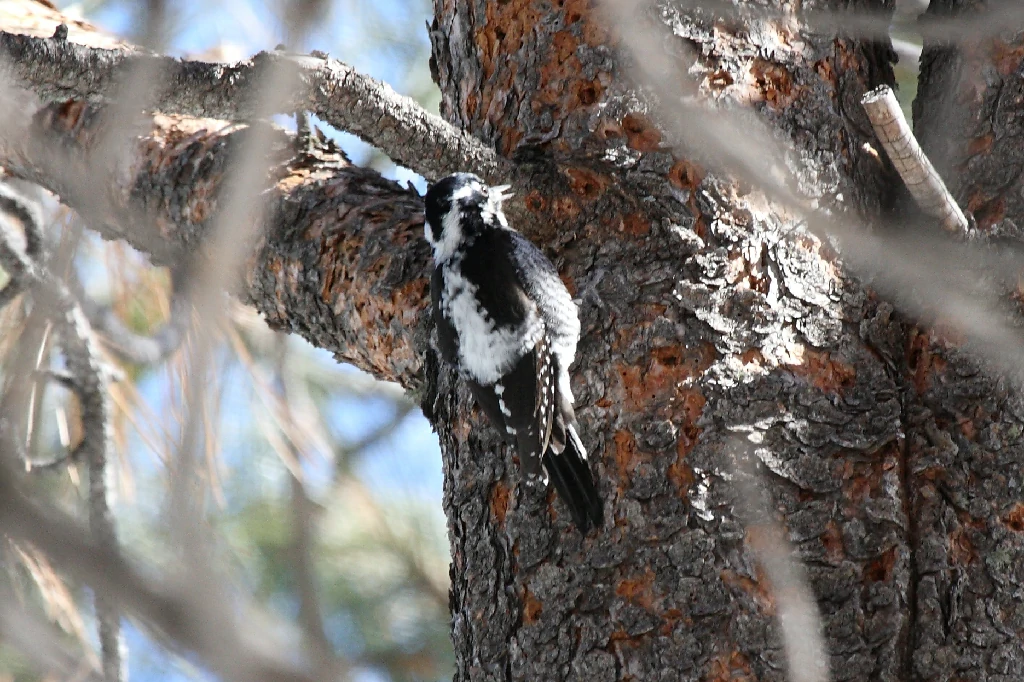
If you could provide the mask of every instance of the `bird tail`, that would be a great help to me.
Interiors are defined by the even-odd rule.
[[[576,525],[582,534],[586,535],[592,527],[600,527],[603,522],[603,506],[598,494],[587,460],[587,454],[573,425],[568,425],[565,446],[561,453],[555,453],[550,447],[546,452],[543,459],[543,466],[559,496],[568,507]]]

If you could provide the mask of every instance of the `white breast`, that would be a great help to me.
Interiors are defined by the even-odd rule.
[[[543,322],[534,310],[530,310],[524,323],[517,327],[498,329],[480,305],[476,297],[476,287],[462,276],[457,264],[453,263],[446,273],[441,301],[441,311],[454,327],[458,340],[458,354],[461,368],[467,374],[483,385],[493,384],[510,371],[519,360],[534,347],[544,332]]]

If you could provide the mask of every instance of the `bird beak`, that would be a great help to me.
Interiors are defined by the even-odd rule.
[[[508,199],[515,195],[511,191],[511,185],[500,185],[491,187],[489,191],[489,196],[493,196],[500,202]]]

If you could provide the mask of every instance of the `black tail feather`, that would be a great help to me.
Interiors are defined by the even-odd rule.
[[[576,525],[582,534],[586,535],[592,527],[600,527],[603,523],[603,506],[598,494],[588,463],[577,450],[577,438],[569,437],[564,450],[559,454],[554,454],[550,449],[544,454],[543,465],[559,496],[568,507]]]

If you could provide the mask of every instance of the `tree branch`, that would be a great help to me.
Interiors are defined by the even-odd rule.
[[[261,238],[251,248],[237,292],[242,300],[255,306],[273,327],[293,332],[382,379],[399,382],[408,389],[418,385],[421,360],[416,349],[426,345],[413,339],[426,301],[430,253],[421,238],[422,202],[414,190],[404,189],[371,170],[355,167],[331,144],[293,159],[292,136],[275,128],[272,137],[270,178],[266,179],[267,216]],[[95,145],[105,121],[100,108],[77,102],[45,107],[32,117],[18,107],[0,113],[0,165],[60,195],[63,202],[76,209],[105,238],[124,239],[162,265],[173,265],[199,249],[216,217],[225,181],[225,173],[251,130],[248,126],[162,115],[148,117],[118,157],[100,158]]]
[[[970,234],[970,224],[943,180],[921,148],[902,112],[894,92],[889,86],[883,85],[865,94],[861,101],[882,146],[921,209],[929,215],[938,218],[943,228],[958,237],[967,238]]]
[[[434,180],[455,170],[473,171],[494,183],[509,181],[513,169],[485,144],[422,108],[417,102],[393,91],[390,86],[362,74],[336,59],[264,51],[249,60],[231,64],[192,61],[140,53],[132,48],[98,49],[55,38],[41,38],[4,32],[0,34],[0,73],[49,102],[78,99],[95,104],[116,99],[121,81],[135,68],[157,75],[152,108],[165,113],[239,121],[255,118],[259,87],[268,69],[281,68],[288,71],[289,90],[276,102],[275,114],[308,110],[339,130],[347,131],[382,150],[396,162]]]
[[[300,666],[275,653],[280,647],[273,633],[228,614],[213,627],[202,610],[192,608],[188,585],[157,581],[139,571],[125,556],[115,549],[102,546],[79,524],[65,514],[44,510],[24,494],[25,484],[6,464],[6,458],[0,454],[0,527],[12,537],[31,543],[44,552],[72,577],[88,584],[98,593],[147,624],[155,634],[168,636],[181,646],[193,651],[216,673],[229,680],[292,682],[309,682],[312,678]],[[4,438],[0,445],[4,451],[11,446]]]

